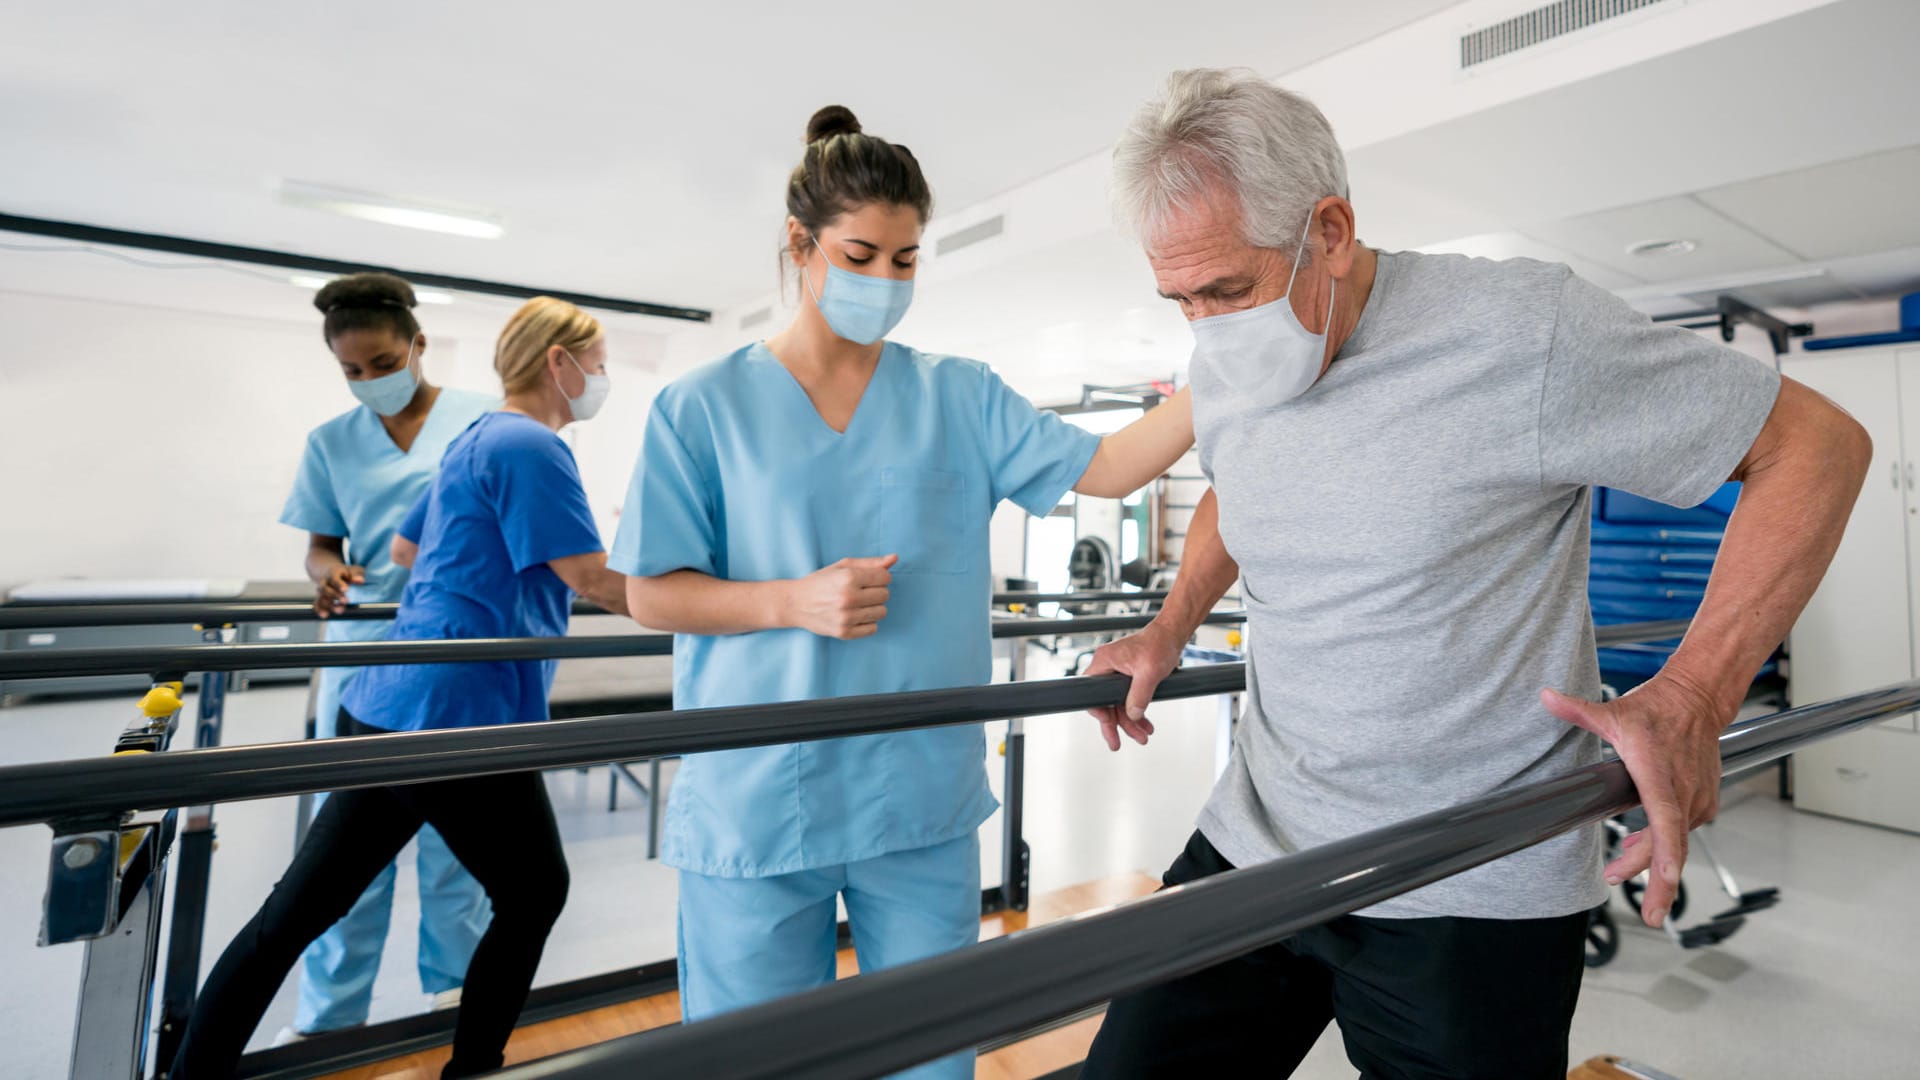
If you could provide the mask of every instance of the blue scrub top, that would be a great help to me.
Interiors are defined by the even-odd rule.
[[[365,568],[366,583],[348,589],[352,602],[390,602],[399,600],[408,572],[391,561],[390,542],[403,518],[426,490],[449,444],[476,419],[499,405],[497,397],[442,387],[409,451],[401,451],[371,408],[361,405],[322,424],[309,434],[296,480],[280,517],[282,523],[310,533],[344,538],[346,562]],[[316,715],[323,733],[331,731],[340,691],[359,669],[324,668]],[[329,620],[325,625],[325,641],[374,640],[386,637],[390,623],[379,620]]]
[[[726,580],[797,579],[846,557],[899,555],[886,618],[872,637],[844,642],[793,629],[726,636],[679,635],[674,654],[676,708],[700,708],[978,685],[991,680],[989,522],[996,504],[1009,498],[1033,514],[1046,514],[1085,472],[1099,438],[1035,408],[978,361],[932,356],[887,342],[870,383],[844,434],[828,428],[798,383],[764,345],[753,345],[671,383],[654,402],[608,565],[631,576],[656,576],[687,568]],[[945,842],[976,829],[996,807],[986,781],[983,727],[965,726],[691,755],[675,778],[661,854],[669,865],[707,875],[752,878],[836,865]]]
[[[518,413],[494,412],[480,418],[449,446],[437,478],[399,531],[421,547],[389,638],[399,640],[565,636],[574,594],[546,564],[557,559],[603,550],[571,450],[556,434],[534,419]],[[545,720],[554,664],[551,660],[386,666],[364,669],[343,694],[343,708],[364,724],[393,732]]]

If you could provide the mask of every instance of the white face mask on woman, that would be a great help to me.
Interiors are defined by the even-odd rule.
[[[1207,370],[1229,389],[1260,406],[1280,405],[1301,395],[1317,381],[1325,363],[1328,333],[1307,331],[1292,307],[1289,296],[1306,252],[1313,216],[1310,212],[1288,283],[1287,294],[1274,301],[1241,311],[1194,320],[1190,325],[1196,339],[1191,367]],[[1334,283],[1330,281],[1326,326],[1331,329]]]
[[[562,351],[581,373],[585,381],[584,388],[579,397],[568,396],[554,375],[556,386],[567,401],[574,421],[591,420],[601,408],[610,392],[610,377],[605,374],[588,374],[569,350],[562,347]]]

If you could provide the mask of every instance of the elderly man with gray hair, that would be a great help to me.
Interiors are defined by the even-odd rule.
[[[1239,578],[1248,612],[1248,693],[1231,760],[1165,880],[1168,886],[1277,857],[1601,760],[1603,738],[1627,764],[1651,820],[1604,869],[1598,829],[1573,833],[1303,933],[1270,948],[1113,1002],[1084,1076],[1287,1076],[1334,1019],[1350,1059],[1365,1077],[1564,1077],[1588,910],[1606,900],[1606,885],[1650,870],[1642,917],[1661,925],[1681,875],[1689,829],[1715,816],[1720,778],[1716,737],[1733,719],[1753,676],[1796,618],[1834,554],[1872,453],[1866,433],[1837,407],[1758,361],[1680,328],[1662,328],[1558,264],[1377,251],[1359,244],[1342,151],[1321,112],[1247,71],[1182,71],[1140,112],[1114,152],[1117,212],[1142,241],[1162,294],[1182,307],[1196,338],[1190,375],[1197,447],[1212,488],[1194,517],[1174,593],[1149,629],[1101,649],[1091,670],[1132,675],[1127,704],[1097,713],[1110,748],[1153,732],[1144,708],[1204,615]],[[1630,694],[1603,705],[1586,587],[1591,486],[1606,485],[1681,507],[1698,503],[1729,478],[1745,482],[1698,617],[1664,670]]]

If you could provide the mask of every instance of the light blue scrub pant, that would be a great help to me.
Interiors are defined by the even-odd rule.
[[[357,1026],[367,1022],[390,920],[398,864],[389,864],[340,920],[303,952],[294,1030],[309,1034]],[[418,970],[423,992],[435,994],[462,986],[471,956],[491,921],[492,910],[483,888],[456,859],[434,828],[424,826],[416,836],[420,912]],[[331,669],[324,671],[316,702],[316,736],[335,736],[340,693],[346,682]],[[313,802],[316,813],[324,795]]]
[[[944,953],[978,942],[981,914],[979,839],[972,831],[964,837],[930,847],[894,853],[859,862],[761,878],[723,878],[682,871],[679,875],[679,981],[683,1019],[690,1022],[834,982],[836,974],[836,897],[844,896],[860,971],[876,971]],[[966,1051],[895,1074],[913,1080],[969,1080],[974,1074],[974,1052]]]

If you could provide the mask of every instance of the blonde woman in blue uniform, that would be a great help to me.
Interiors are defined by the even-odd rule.
[[[804,158],[787,185],[787,258],[801,280],[801,310],[789,328],[674,382],[656,399],[608,565],[629,576],[628,605],[642,625],[675,631],[675,707],[686,709],[976,685],[991,681],[989,519],[1002,499],[1044,515],[1069,491],[1120,498],[1164,472],[1193,441],[1185,393],[1104,440],[1033,407],[978,361],[930,355],[884,339],[907,311],[932,194],[907,149],[863,133],[851,112],[832,106],[813,117]],[[826,983],[834,979],[836,900],[844,899],[862,971],[888,968],[975,942],[980,920],[979,827],[992,812],[982,726],[969,725],[688,756],[675,780],[666,817],[661,859],[679,869],[680,986],[683,1015],[692,1021]],[[914,1077],[971,1078],[971,1052],[913,1069]]]
[[[436,386],[427,380],[422,363],[428,342],[412,312],[417,299],[408,283],[388,273],[362,273],[335,279],[319,291],[313,303],[324,314],[324,337],[358,405],[311,431],[295,484],[280,521],[310,534],[305,570],[316,587],[315,610],[326,624],[326,641],[385,639],[391,624],[380,620],[331,620],[351,603],[399,601],[409,573],[391,558],[391,543],[400,524],[430,485],[449,443],[500,402],[496,396]],[[389,926],[397,864],[388,864],[347,915],[308,948],[302,958],[296,1021],[276,1042],[365,1024]],[[438,833],[429,826],[419,832],[417,865],[420,907],[418,968],[422,989],[439,1008],[456,1003],[471,956],[487,927],[490,911],[484,890],[452,855]],[[329,668],[321,670],[314,711],[318,736],[332,737],[342,695],[359,669]]]

